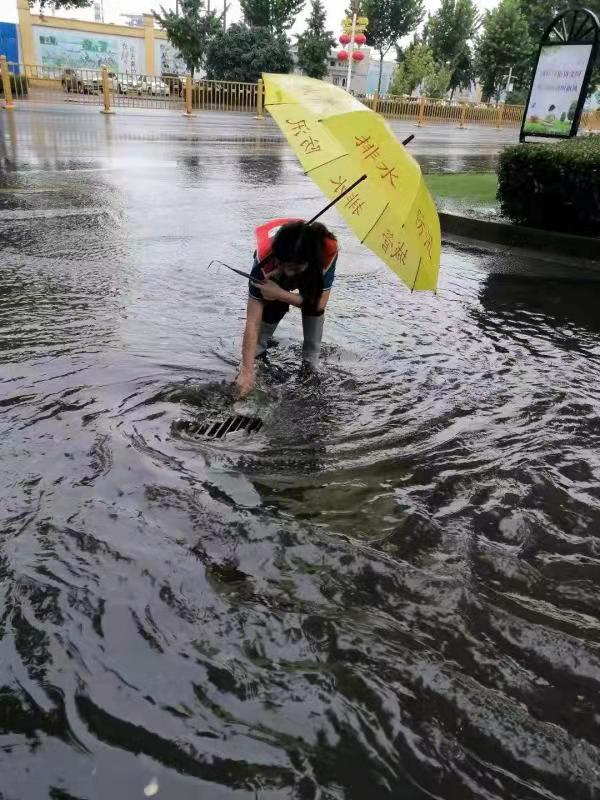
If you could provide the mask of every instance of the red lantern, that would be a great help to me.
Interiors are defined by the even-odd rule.
[[[339,41],[343,46],[347,45],[351,41],[351,37],[348,34],[344,33],[339,37]]]
[[[337,57],[339,61],[347,61],[349,56],[348,57],[348,53],[346,50],[342,50],[337,53]]]
[[[366,42],[366,37],[363,33],[359,33],[355,35],[354,39],[355,43],[359,46],[364,45]]]
[[[358,62],[363,60],[365,56],[363,52],[359,50],[355,50],[352,55],[353,60],[354,60]]]

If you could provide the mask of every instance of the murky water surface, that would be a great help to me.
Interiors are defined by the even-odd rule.
[[[225,386],[234,376],[244,315],[245,287],[230,273],[205,268],[212,257],[248,267],[254,225],[278,214],[309,215],[322,201],[285,147],[226,117],[233,141],[216,143],[209,124],[196,122],[194,132],[143,138],[145,118],[21,114],[11,126],[1,117],[0,236],[0,437],[0,796],[5,800],[159,797],[170,798],[410,799],[591,798],[600,796],[600,455],[600,291],[589,275],[572,282],[513,262],[445,248],[439,295],[410,295],[390,272],[356,242],[334,214],[328,221],[340,236],[342,255],[327,319],[322,373],[317,379],[298,372],[300,322],[290,314],[253,400],[238,407],[265,419],[260,433],[205,443],[183,433],[181,423],[229,407]]]

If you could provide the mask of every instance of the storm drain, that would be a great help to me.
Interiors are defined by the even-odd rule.
[[[227,435],[236,432],[245,432],[246,434],[257,433],[262,427],[263,423],[261,418],[241,415],[231,415],[224,418],[215,419],[214,417],[209,419],[192,421],[188,420],[178,422],[178,428],[188,434],[198,438],[217,439],[221,439]]]

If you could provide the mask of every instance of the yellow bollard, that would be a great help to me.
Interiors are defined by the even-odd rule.
[[[101,113],[106,114],[110,114],[114,113],[110,107],[110,91],[108,74],[108,70],[106,66],[102,66],[101,72],[102,76],[102,80],[103,98],[104,107],[101,111]]]
[[[189,117],[193,117],[192,108],[192,94],[193,88],[191,75],[186,76],[185,100],[186,104],[186,110],[183,116]]]
[[[260,79],[259,77],[257,87],[257,112],[255,118],[256,119],[260,120],[264,119],[263,109],[264,107],[264,83],[261,77]]]
[[[466,112],[467,104],[463,102],[461,110],[461,115],[459,128],[464,130],[465,126]]]
[[[502,123],[504,110],[504,104],[500,102],[499,106],[497,120],[496,128],[499,129],[502,127]]]
[[[2,78],[3,90],[5,102],[4,107],[6,110],[10,110],[14,109],[14,105],[10,80],[10,74],[6,57],[4,54],[0,56],[0,74]]]
[[[426,98],[422,95],[420,98],[419,113],[417,125],[419,127],[423,127],[424,117],[424,111],[426,102]]]

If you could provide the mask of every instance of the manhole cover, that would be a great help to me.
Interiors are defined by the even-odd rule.
[[[227,435],[236,432],[243,432],[250,434],[258,432],[262,427],[263,423],[261,419],[256,417],[241,415],[230,415],[228,416],[219,418],[211,417],[207,419],[199,420],[178,420],[176,424],[177,429],[197,438],[216,439],[222,439]]]

